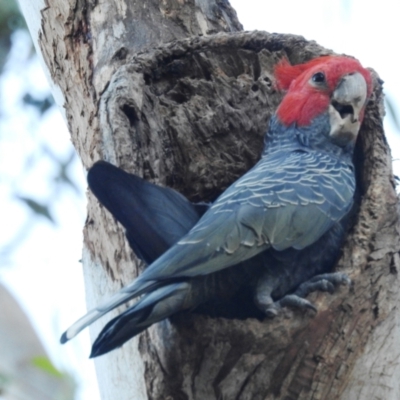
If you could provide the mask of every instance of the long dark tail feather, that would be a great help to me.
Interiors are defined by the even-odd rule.
[[[99,161],[92,166],[88,173],[88,183],[91,190],[98,199],[125,228],[128,241],[137,256],[148,264],[153,262],[182,237],[193,227],[208,208],[208,204],[193,204],[180,194],[172,189],[158,186],[150,183],[137,176],[128,173],[104,161]]]
[[[121,346],[127,341],[153,324],[166,318],[175,313],[191,307],[187,300],[191,298],[190,293],[192,285],[188,282],[179,282],[166,285],[146,295],[126,311],[107,323],[96,339],[93,345],[90,357],[93,358],[104,354]]]
[[[134,175],[128,173],[104,161],[100,161],[93,165],[88,174],[89,187],[98,199],[125,228],[127,237],[132,248],[139,257],[148,264],[153,262],[189,231],[206,211],[210,206],[206,204],[193,204],[176,191],[152,184]],[[153,287],[151,283],[145,287],[145,292],[152,290],[130,309],[112,321],[108,323],[93,346],[92,356],[103,354],[120,345],[155,322],[159,321],[180,310],[179,302],[186,284],[180,281],[179,287],[169,284],[158,283]],[[61,337],[61,342],[65,343],[87,326],[118,305],[130,299],[131,295],[122,291],[116,294],[110,308],[97,307],[72,325]]]

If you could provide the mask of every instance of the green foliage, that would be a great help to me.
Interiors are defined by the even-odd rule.
[[[48,357],[42,356],[37,356],[39,357],[35,357],[30,361],[32,361],[32,365],[45,372],[49,374],[50,375],[61,378],[65,375],[56,368],[53,364]]]
[[[9,384],[10,382],[10,378],[7,376],[1,373],[0,374],[0,396],[3,395],[6,388]]]
[[[12,34],[15,30],[20,29],[26,29],[26,25],[24,20],[19,10],[18,3],[14,0],[0,0],[0,73],[3,68],[5,63],[12,44]]]
[[[33,213],[39,216],[41,216],[47,219],[52,223],[55,224],[55,222],[53,218],[50,213],[50,211],[48,205],[41,203],[38,202],[31,198],[21,196],[17,196],[17,200],[18,199],[22,202],[29,208],[30,208]]]
[[[54,106],[54,101],[51,95],[47,96],[43,99],[37,99],[39,98],[33,96],[31,93],[27,93],[22,99],[25,105],[29,105],[34,107],[39,111],[40,115],[42,115],[52,107]]]
[[[53,400],[72,400],[75,398],[76,388],[76,384],[74,380],[70,374],[63,372],[59,371],[54,365],[48,357],[42,356],[32,358],[31,362],[34,367],[45,373],[58,380],[58,385],[54,386],[55,390],[52,395]]]
[[[9,202],[18,203],[29,210],[28,214],[22,212],[20,215],[26,215],[25,220],[18,223],[18,230],[10,228],[10,233],[2,238],[0,245],[1,265],[13,264],[12,258],[16,251],[34,231],[39,223],[46,221],[55,227],[57,223],[54,210],[57,202],[71,189],[78,198],[83,194],[71,174],[73,165],[77,160],[76,154],[72,146],[66,147],[64,154],[54,143],[48,143],[40,131],[40,125],[54,105],[50,91],[39,88],[40,93],[36,92],[35,85],[31,85],[32,73],[31,65],[34,65],[35,57],[32,44],[26,34],[16,33],[17,29],[26,28],[16,2],[12,0],[0,0],[0,88],[0,100],[5,99],[0,104],[0,147],[8,148],[7,143],[17,141],[22,144],[15,155],[12,165],[3,161],[0,177],[0,193],[8,198]],[[15,88],[11,87],[12,96],[10,96],[10,86],[1,84],[10,78]],[[15,52],[14,47],[23,48],[23,52]],[[22,124],[18,122],[29,118],[29,122]],[[15,100],[10,102],[10,97]],[[5,56],[1,56],[2,50]],[[8,93],[4,90],[8,87]],[[44,176],[43,171],[48,172]]]

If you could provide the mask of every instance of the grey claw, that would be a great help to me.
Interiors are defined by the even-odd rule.
[[[292,295],[287,295],[277,302],[280,306],[285,307],[289,307],[301,309],[310,309],[314,311],[315,312],[317,312],[317,308],[309,301],[295,294],[290,294]]]
[[[275,304],[273,307],[268,308],[264,310],[265,314],[268,318],[274,318],[278,315],[279,311],[277,306],[276,308]]]
[[[298,288],[294,293],[300,297],[306,297],[310,293],[318,291],[328,292],[332,294],[335,290],[335,288],[341,284],[345,284],[350,285],[351,281],[349,277],[345,274],[340,272],[333,273],[318,275],[307,281],[301,284]]]
[[[304,298],[311,293],[317,291],[328,292],[332,294],[340,284],[345,284],[350,286],[352,283],[351,279],[344,273],[340,272],[335,272],[318,275],[303,283],[298,287],[294,293],[286,295],[279,300],[274,302],[269,294],[261,293],[256,297],[256,303],[260,309],[264,312],[267,317],[272,318],[276,317],[283,307],[288,307],[302,309],[309,309],[315,312],[319,310],[309,301]]]
[[[309,281],[314,282],[324,279],[330,282],[335,286],[337,286],[341,284],[345,284],[349,286],[353,283],[352,282],[348,275],[342,272],[336,272],[332,273],[329,273],[318,275],[314,277]]]

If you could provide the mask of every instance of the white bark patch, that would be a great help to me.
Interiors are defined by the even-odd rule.
[[[67,119],[65,107],[65,98],[62,90],[53,80],[44,60],[39,44],[39,36],[42,31],[42,15],[41,11],[46,8],[46,0],[19,0],[19,4],[20,6],[29,30],[41,65],[51,89],[53,97],[66,123],[67,123]]]
[[[399,382],[400,370],[400,324],[398,310],[394,309],[392,313],[375,329],[368,342],[364,353],[357,361],[350,379],[350,383],[342,395],[342,400],[380,399],[391,400],[396,400],[400,399],[400,386]],[[400,299],[399,292],[391,294],[397,297],[397,304],[400,304]]]
[[[208,25],[207,21],[204,16],[200,11],[197,11],[196,14],[196,18],[199,26],[203,35],[206,35],[208,32]]]
[[[136,400],[145,400],[147,397],[144,382],[142,378],[143,370],[143,364],[139,356],[137,347],[138,343],[137,338],[124,346],[124,351],[119,350],[111,352],[103,356],[96,359],[95,365],[98,382],[101,382],[102,398],[109,399],[126,399],[127,393],[133,393]],[[85,276],[85,285],[87,304],[98,304],[102,298],[109,296],[111,292],[118,291],[119,285],[114,281],[114,288],[110,288],[105,272],[100,263],[92,259],[89,249],[84,246],[82,259],[86,266],[84,270]],[[120,313],[121,308],[110,313],[94,323],[90,328],[90,335],[93,342],[101,330],[108,321]],[[110,368],[110,364],[118,367],[116,368]]]

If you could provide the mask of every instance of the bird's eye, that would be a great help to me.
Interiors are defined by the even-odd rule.
[[[316,83],[324,83],[325,81],[325,77],[324,73],[320,72],[315,73],[312,77],[312,81]]]

